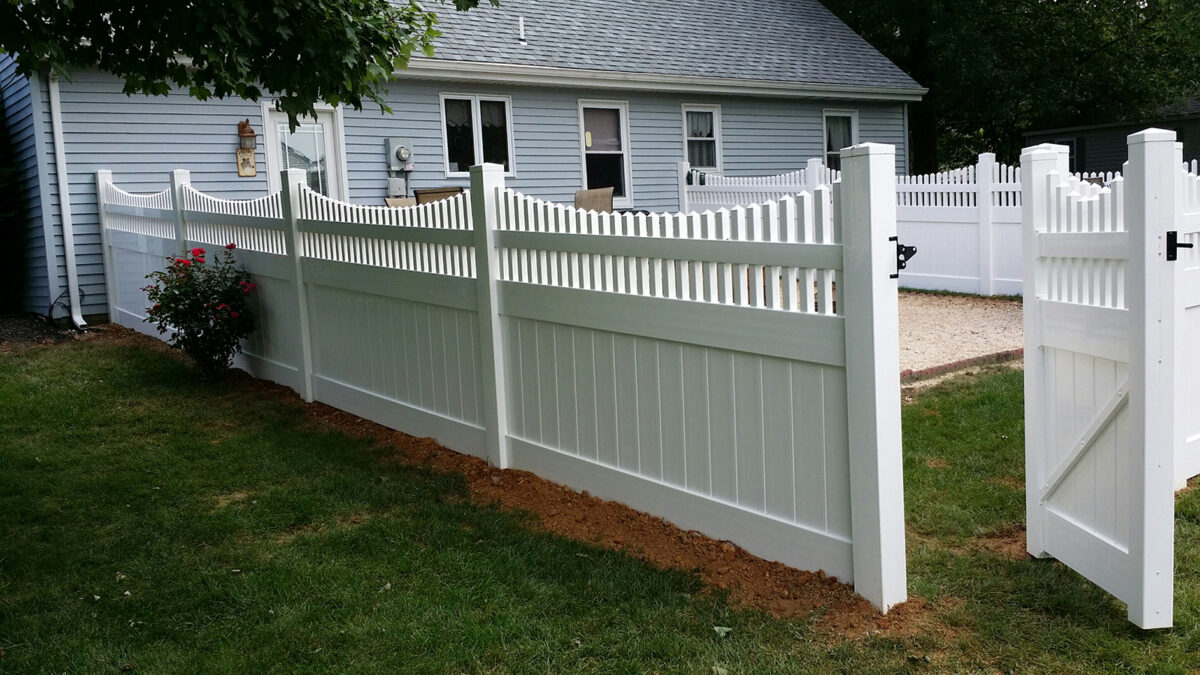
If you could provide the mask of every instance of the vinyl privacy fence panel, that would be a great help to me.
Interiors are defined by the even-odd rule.
[[[350,205],[308,191],[300,174],[285,176],[283,192],[252,203],[217,200],[195,193],[178,172],[175,186],[151,206],[136,206],[100,172],[107,251],[114,256],[138,255],[141,267],[108,266],[116,321],[144,330],[143,273],[162,264],[161,256],[196,243],[240,245],[239,257],[260,282],[257,300],[263,328],[246,343],[243,367],[323,402],[416,435],[431,435],[449,447],[622,502],[799,568],[823,570],[855,585],[857,591],[882,609],[906,598],[900,444],[897,315],[895,288],[895,185],[893,149],[870,144],[846,150],[843,182],[772,202],[702,214],[601,214],[539,201],[505,189],[500,167],[473,167],[471,192],[442,202],[403,209]]]

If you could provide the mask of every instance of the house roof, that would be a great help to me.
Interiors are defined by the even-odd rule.
[[[467,12],[439,11],[442,35],[435,42],[434,61],[587,72],[596,77],[630,75],[691,80],[698,84],[708,81],[810,85],[814,91],[866,90],[901,93],[913,99],[926,91],[815,0],[586,0],[501,0],[498,8],[485,3]],[[519,20],[523,19],[526,43],[519,42]],[[427,60],[413,59],[417,67]]]

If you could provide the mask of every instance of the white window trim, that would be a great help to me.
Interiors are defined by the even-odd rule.
[[[859,111],[856,109],[823,109],[822,114],[822,134],[820,142],[821,148],[820,158],[824,164],[828,164],[828,130],[827,120],[828,116],[851,117],[851,131],[852,141],[851,145],[856,145],[860,142],[859,127]]]
[[[629,123],[628,101],[581,99],[578,102],[578,112],[581,182],[581,189],[587,189],[587,174],[586,161],[587,149],[585,143],[584,108],[615,109],[619,110],[621,117],[622,151],[624,155],[624,165],[626,189],[626,197],[614,197],[613,208],[633,208],[634,196]]]
[[[723,153],[721,123],[721,106],[710,104],[682,104],[681,109],[683,144],[683,161],[690,161],[688,150],[688,141],[692,139],[688,135],[687,113],[692,112],[709,112],[713,114],[714,132],[713,140],[716,148],[716,167],[691,167],[696,168],[709,169],[711,173],[723,174]]]
[[[509,165],[509,169],[504,175],[511,178],[516,176],[516,158],[512,114],[512,101],[510,96],[442,92],[439,96],[440,135],[443,159],[443,169],[445,178],[469,178],[469,171],[451,171],[449,167],[448,150],[448,142],[446,126],[445,103],[447,99],[472,100],[472,125],[476,164],[482,163],[482,133],[480,101],[497,101],[505,103]]]
[[[338,173],[337,190],[340,194],[331,197],[343,201],[349,201],[349,185],[345,144],[343,111],[342,106],[333,106],[323,103],[316,103],[313,109],[318,112],[331,112],[334,126],[333,135],[334,158],[333,167]],[[275,111],[275,100],[262,99],[260,103],[263,134],[264,154],[267,166],[268,190],[273,193],[281,191],[281,168],[278,157],[274,151],[278,146],[275,126],[270,120],[270,113]]]

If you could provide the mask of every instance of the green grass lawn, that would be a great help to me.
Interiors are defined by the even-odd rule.
[[[198,386],[180,361],[157,351],[95,340],[35,349],[0,361],[0,672],[114,672],[128,664],[138,672],[305,672],[337,669],[388,672],[708,672],[716,665],[731,672],[1053,671],[1146,670],[1175,673],[1200,667],[1200,496],[1194,491],[1179,498],[1176,629],[1146,635],[1126,624],[1123,607],[1056,562],[1018,560],[979,543],[1010,532],[1023,521],[1021,373],[1011,371],[955,381],[917,396],[904,411],[911,592],[929,601],[934,616],[928,633],[845,640],[821,633],[810,621],[780,620],[732,607],[686,572],[663,572],[631,557],[538,532],[516,514],[470,504],[462,479],[379,461],[385,449],[320,428],[302,410],[242,381]],[[714,625],[733,628],[726,638],[716,635]]]

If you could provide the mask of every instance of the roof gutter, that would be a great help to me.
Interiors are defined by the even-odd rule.
[[[59,84],[59,79],[56,73],[50,72],[48,79],[51,121],[58,192],[58,197],[67,277],[71,319],[77,328],[85,328],[87,325],[81,314],[81,303],[76,265],[72,219],[70,205],[70,192],[63,136]]]
[[[598,89],[724,94],[794,98],[888,101],[919,101],[928,89],[920,87],[906,88],[873,87],[764,80],[753,80],[607,71],[422,58],[412,58],[406,69],[394,71],[395,78],[436,79],[482,82],[492,82],[541,86],[582,87]]]

